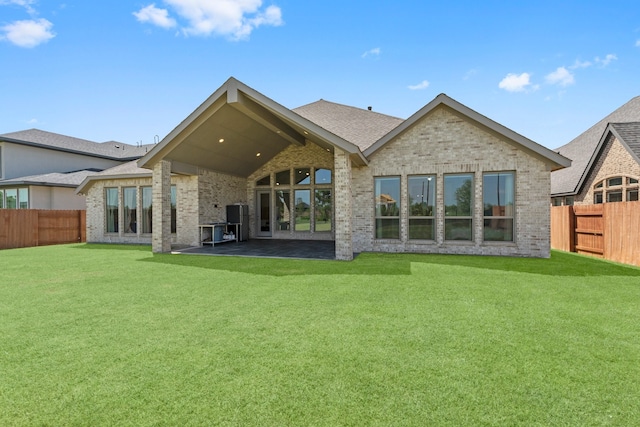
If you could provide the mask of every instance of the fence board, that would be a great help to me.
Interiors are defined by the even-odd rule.
[[[38,246],[56,244],[82,242],[86,241],[86,211],[68,210],[0,209],[0,249]]]
[[[582,206],[551,207],[551,247],[555,249],[575,252],[597,256],[613,261],[640,266],[640,202],[621,202]],[[573,236],[574,240],[573,245],[567,243],[569,236]]]

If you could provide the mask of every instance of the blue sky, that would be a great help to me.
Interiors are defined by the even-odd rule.
[[[231,75],[290,109],[322,99],[407,118],[442,92],[484,115],[551,149],[565,144],[640,92],[640,7],[636,1],[474,1],[442,2],[399,0],[389,1],[210,0],[98,1],[0,0],[0,89],[0,133],[36,128],[95,141],[115,140],[128,143],[153,143],[156,136],[162,139]]]

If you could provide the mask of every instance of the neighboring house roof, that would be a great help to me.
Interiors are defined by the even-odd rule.
[[[619,124],[633,122],[640,122],[640,96],[632,99],[597,123],[567,144],[555,150],[560,154],[572,160],[572,166],[561,170],[555,171],[551,174],[551,196],[578,194],[598,154],[608,124],[613,123]]]
[[[29,130],[0,134],[0,141],[4,141],[17,144],[38,147],[60,151],[122,161],[137,159],[146,154],[153,146],[153,144],[148,145],[136,146],[114,141],[100,143],[36,129],[29,129]]]
[[[14,178],[0,181],[0,187],[4,187],[22,185],[41,186],[64,187],[76,188],[86,177],[96,173],[98,171],[94,169],[86,169],[88,170],[83,170],[65,173],[51,173]]]
[[[138,167],[136,159],[99,172],[89,174],[86,176],[77,184],[76,193],[81,194],[86,194],[86,191],[92,186],[95,181],[111,179],[121,179],[145,177],[152,177],[152,171],[148,169]]]
[[[626,146],[634,157],[640,164],[640,122],[631,122],[627,123],[611,123],[609,126],[610,130],[615,134],[622,144]]]
[[[403,122],[405,120],[372,111],[330,102],[321,100],[293,109],[294,112],[338,136],[358,146],[360,150],[364,151]]]

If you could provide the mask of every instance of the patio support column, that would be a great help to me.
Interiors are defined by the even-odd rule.
[[[339,260],[353,260],[352,226],[352,204],[351,183],[352,179],[351,170],[351,159],[348,153],[335,147],[334,159],[335,195],[333,199],[334,203],[335,221],[335,257]]]
[[[152,249],[153,253],[166,253],[171,251],[171,161],[161,160],[153,166],[152,181]]]

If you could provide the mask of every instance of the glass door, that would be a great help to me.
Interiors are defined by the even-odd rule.
[[[256,223],[257,236],[262,237],[272,237],[271,226],[271,191],[257,191],[257,203],[258,205],[256,210],[257,214],[256,217],[257,225]]]

